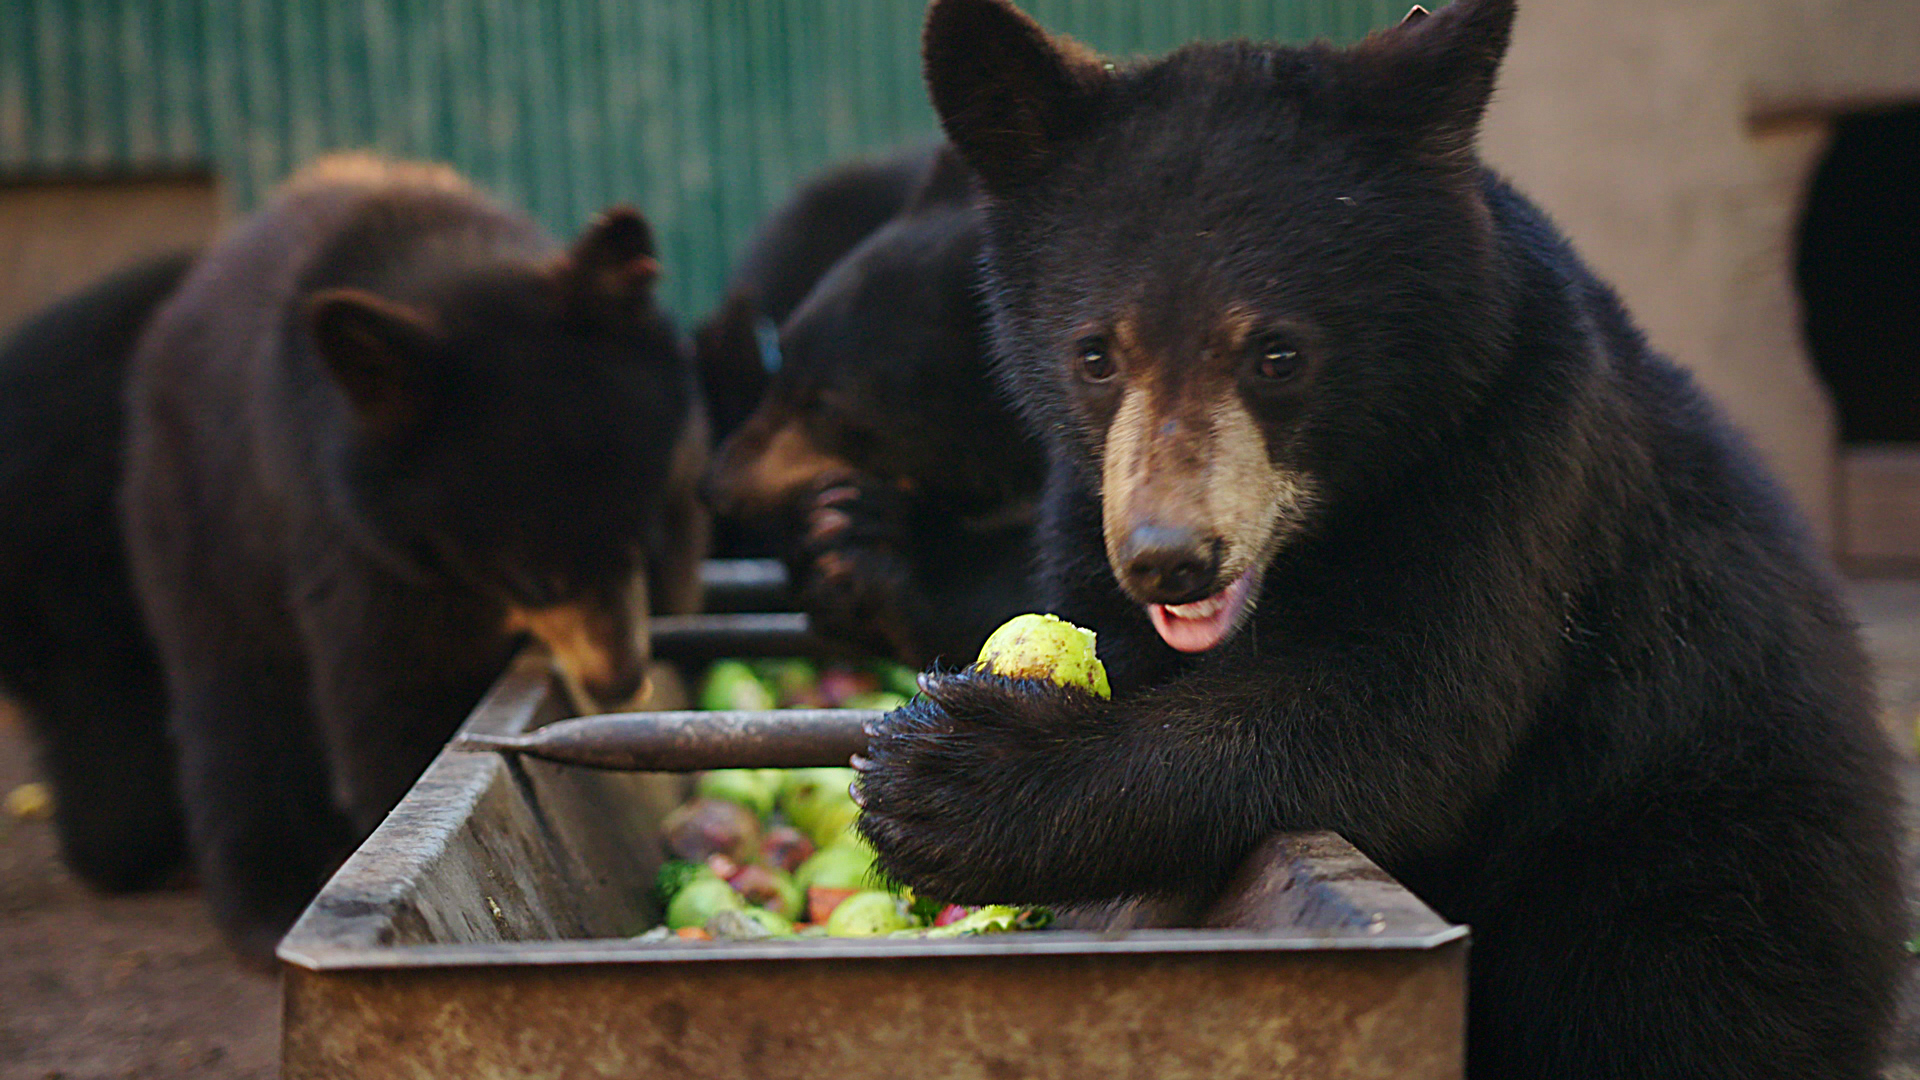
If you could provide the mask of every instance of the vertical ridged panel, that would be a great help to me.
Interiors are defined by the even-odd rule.
[[[622,200],[643,208],[654,224],[667,268],[665,300],[689,316],[712,304],[739,243],[799,179],[834,160],[928,136],[935,126],[921,79],[918,43],[924,5],[910,0],[121,0],[8,0],[0,5],[0,177],[212,168],[237,209],[253,206],[294,167],[329,148],[368,147],[392,154],[446,160],[567,238],[600,208]],[[1235,36],[1298,41],[1321,35],[1347,42],[1402,15],[1406,0],[1031,0],[1025,6],[1044,23],[1120,59],[1155,54],[1188,40]]]

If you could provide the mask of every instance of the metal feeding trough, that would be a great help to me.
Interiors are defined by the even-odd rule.
[[[659,921],[649,888],[662,858],[657,824],[687,790],[684,775],[588,768],[512,753],[449,749],[333,878],[283,941],[284,1073],[288,1080],[468,1077],[885,1078],[945,1077],[1459,1078],[1463,1067],[1467,929],[1446,923],[1334,834],[1277,835],[1253,855],[1220,901],[1186,926],[1159,926],[1143,906],[1075,920],[1095,927],[932,941],[887,939],[639,944],[628,939]],[[840,763],[866,712],[824,709],[806,714],[629,714],[617,739],[543,739],[558,757],[625,747],[601,764],[678,768]],[[698,617],[655,630],[655,652],[668,657],[818,654],[799,617],[741,614]],[[470,746],[512,740],[570,715],[542,656],[518,658],[460,729]]]

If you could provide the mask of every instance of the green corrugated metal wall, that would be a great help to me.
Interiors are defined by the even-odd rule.
[[[446,160],[566,236],[606,203],[632,201],[656,223],[670,276],[667,301],[685,316],[707,309],[724,279],[730,254],[797,179],[825,163],[932,131],[934,122],[921,84],[917,45],[924,4],[909,0],[0,0],[0,177],[213,169],[238,208],[250,206],[297,163],[329,148],[371,146],[392,154]],[[1351,40],[1401,15],[1410,0],[1034,0],[1024,5],[1044,23],[1116,56],[1152,53],[1200,37]]]

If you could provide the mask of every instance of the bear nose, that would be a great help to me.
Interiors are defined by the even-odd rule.
[[[1149,602],[1172,604],[1185,603],[1204,598],[1208,593],[1219,569],[1219,546],[1189,528],[1147,524],[1131,529],[1119,554],[1129,592]]]

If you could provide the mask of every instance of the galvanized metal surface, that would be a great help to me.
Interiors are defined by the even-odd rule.
[[[503,752],[568,765],[623,771],[683,771],[731,768],[839,766],[867,746],[863,726],[886,714],[880,709],[792,709],[772,711],[687,711],[602,714],[561,721],[522,735],[469,734],[455,738],[449,748],[456,752]]]
[[[850,655],[845,648],[811,634],[808,617],[800,613],[735,613],[657,617],[650,622],[653,655],[693,665],[724,657],[825,657]]]
[[[366,973],[354,978],[290,969],[285,976],[286,1079],[314,1078],[669,1077],[723,1080],[962,1078],[1036,1078],[1453,1080],[1461,1075],[1463,949],[1457,945],[1415,954],[1164,955],[1116,961],[1106,955],[994,957],[953,954],[905,965],[873,960],[722,962],[655,969],[659,978],[635,979],[631,970],[585,966],[512,971],[484,968]]]
[[[792,606],[787,570],[781,561],[773,559],[708,559],[701,564],[700,577],[703,593],[703,610],[708,613],[760,613],[785,611]]]
[[[1141,1077],[1458,1078],[1462,1066],[1466,929],[1444,923],[1333,835],[1274,838],[1199,929],[1074,930],[950,940],[840,940],[640,944],[625,939],[657,920],[649,887],[659,862],[658,820],[685,791],[684,778],[571,768],[489,754],[447,752],[335,877],[283,942],[285,1077],[545,1077]],[[566,715],[542,656],[522,655],[462,729],[466,735],[516,735]]]
[[[570,234],[603,205],[627,200],[647,211],[661,240],[669,309],[691,315],[711,308],[737,249],[760,219],[801,178],[828,162],[920,137],[935,128],[920,74],[918,42],[924,4],[900,0],[305,0],[8,0],[0,5],[0,177],[213,169],[238,208],[248,208],[299,163],[325,150],[352,146],[448,161],[561,234]],[[1195,38],[1353,39],[1404,14],[1407,0],[1032,0],[1025,6],[1047,25],[1117,55],[1159,52]]]

